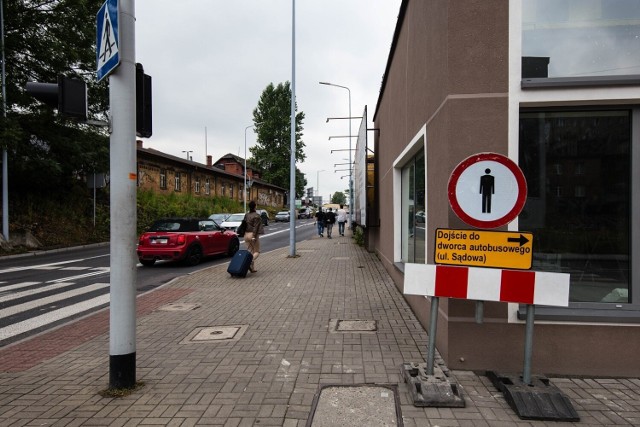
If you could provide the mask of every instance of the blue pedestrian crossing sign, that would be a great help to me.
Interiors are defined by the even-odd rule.
[[[120,64],[118,23],[119,7],[118,0],[106,0],[98,12],[96,22],[97,26],[96,39],[96,46],[97,80],[99,81],[110,74]]]

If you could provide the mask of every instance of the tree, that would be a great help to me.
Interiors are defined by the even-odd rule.
[[[257,144],[249,149],[253,157],[249,160],[262,171],[262,178],[270,183],[286,189],[290,188],[290,162],[291,140],[291,90],[289,82],[281,83],[274,87],[272,82],[265,88],[261,95],[256,108],[253,112],[254,121],[257,137]],[[305,116],[303,112],[297,112],[295,122],[296,130],[295,155],[296,163],[303,161],[306,157],[303,150],[305,145],[302,140],[303,120]],[[302,196],[307,183],[304,175],[296,167],[296,182],[295,189],[297,198]]]
[[[108,170],[108,138],[106,130],[67,120],[54,114],[50,108],[45,106],[25,92],[26,82],[33,81],[56,83],[58,75],[82,78],[88,85],[89,113],[92,118],[104,120],[108,102],[107,83],[97,83],[95,77],[95,17],[103,0],[4,0],[5,47],[7,107],[7,118],[0,117],[0,146],[8,151],[10,196],[15,197],[25,193],[64,193],[68,188],[77,184],[79,178],[95,171],[103,172]]]
[[[344,193],[339,191],[336,191],[332,196],[331,203],[336,204],[342,204],[342,205],[346,204],[346,197]]]

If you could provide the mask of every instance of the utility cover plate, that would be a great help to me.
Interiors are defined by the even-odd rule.
[[[538,376],[532,376],[530,384],[526,384],[519,375],[500,374],[489,370],[486,374],[494,386],[503,393],[508,403],[521,419],[561,421],[576,422],[580,420],[579,416],[573,407],[570,400],[556,387],[550,384],[549,378]]]

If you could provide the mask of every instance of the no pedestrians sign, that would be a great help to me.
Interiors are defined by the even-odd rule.
[[[477,228],[486,229],[496,228],[507,224],[516,218],[524,206],[527,194],[526,180],[520,168],[510,159],[502,155],[494,153],[480,153],[469,157],[456,166],[450,177],[448,185],[448,196],[451,207],[458,217],[466,223]]]

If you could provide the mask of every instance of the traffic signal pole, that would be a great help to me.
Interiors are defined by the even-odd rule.
[[[137,182],[136,159],[136,102],[135,23],[135,0],[119,0],[119,52],[121,56],[120,66],[109,76],[110,104],[112,131],[110,138],[110,216],[111,220],[110,239],[110,371],[109,380],[111,389],[132,388],[136,381],[136,258],[135,250],[136,234],[136,196]]]

